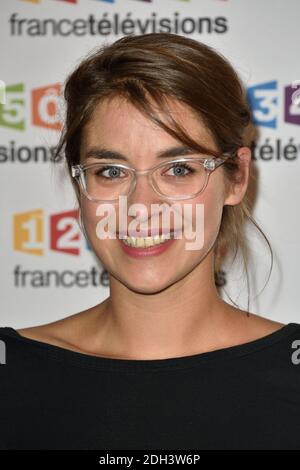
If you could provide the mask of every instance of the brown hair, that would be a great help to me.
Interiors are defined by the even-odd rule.
[[[175,138],[202,153],[207,153],[217,157],[229,152],[225,163],[222,167],[225,177],[225,183],[230,184],[238,176],[239,164],[237,153],[238,148],[250,144],[251,113],[241,81],[236,72],[226,58],[209,46],[193,39],[170,33],[153,33],[135,36],[131,35],[123,37],[111,44],[104,44],[88,55],[67,78],[64,91],[64,96],[67,106],[65,124],[53,159],[58,162],[64,152],[70,177],[72,165],[80,162],[80,145],[83,128],[89,121],[96,106],[105,98],[124,97],[141,112]],[[224,205],[220,229],[214,248],[215,258],[215,280],[218,287],[218,273],[227,254],[234,253],[233,262],[240,249],[243,259],[247,277],[249,310],[249,286],[247,265],[248,251],[244,230],[246,220],[251,221],[262,234],[270,249],[272,260],[270,275],[273,263],[273,253],[268,239],[250,214],[251,200],[248,189],[240,204],[233,206]],[[168,104],[166,98],[172,98],[186,104],[200,118],[214,138],[218,152],[211,150],[190,138],[168,112]],[[169,120],[169,127],[156,115],[149,98],[159,106]],[[79,202],[79,189],[77,183],[71,178]],[[250,170],[250,187],[254,177]]]

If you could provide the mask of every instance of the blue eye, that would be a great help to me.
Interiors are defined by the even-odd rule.
[[[177,163],[173,165],[166,171],[175,170],[175,174],[171,175],[166,175],[169,176],[184,177],[195,172],[195,168],[194,170],[192,167],[185,163]],[[183,170],[186,170],[186,172],[181,171]]]
[[[104,166],[95,170],[94,175],[99,177],[103,177],[105,179],[116,179],[122,177],[122,169],[118,167],[109,165],[110,166]],[[124,170],[123,173],[124,175]]]

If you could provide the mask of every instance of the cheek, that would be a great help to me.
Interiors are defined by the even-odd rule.
[[[95,236],[96,232],[96,226],[98,218],[97,219],[96,212],[96,204],[94,204],[90,202],[85,199],[86,200],[81,202],[81,210],[82,220],[86,231],[90,239],[91,239]]]
[[[118,204],[103,204],[101,205],[90,201],[86,199],[81,200],[81,210],[82,222],[87,236],[94,252],[105,262],[111,257],[113,257],[115,250],[115,245],[116,241],[114,233],[118,228]],[[113,238],[108,238],[107,232],[109,231],[112,234]]]
[[[206,188],[205,193],[196,199],[194,203],[203,204],[204,216],[203,220],[202,217],[198,220],[196,216],[194,219],[195,225],[195,230],[203,230],[204,240],[204,248],[210,248],[213,244],[218,234],[222,217],[223,208],[223,204],[222,199],[218,191],[215,191],[213,186]]]
[[[103,215],[97,215],[97,211],[99,210],[99,204],[89,201],[85,198],[86,199],[81,201],[81,212],[82,222],[84,226],[85,231],[89,239],[94,247],[104,246],[98,243],[101,241],[104,242],[107,240],[102,240],[99,237],[99,227],[98,225],[101,220],[107,218],[107,213],[103,213]],[[97,233],[97,225],[98,227],[98,236]]]

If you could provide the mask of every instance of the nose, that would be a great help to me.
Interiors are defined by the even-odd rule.
[[[152,208],[152,204],[161,205],[164,201],[160,197],[155,191],[151,184],[150,178],[146,175],[137,175],[136,184],[132,192],[128,197],[127,201],[128,211],[128,215],[138,219],[141,223],[145,222],[152,217],[158,216],[159,212],[159,207]],[[129,210],[131,205],[139,203],[139,207],[135,208],[134,215],[130,214]]]
[[[150,179],[148,175],[143,175],[139,174],[136,178],[136,183],[131,193],[128,197],[128,204],[138,203],[146,205],[153,203],[163,202],[162,199],[156,192],[152,186]]]

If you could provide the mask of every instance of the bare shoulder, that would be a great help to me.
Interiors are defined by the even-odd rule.
[[[239,335],[241,335],[241,339],[248,341],[252,341],[269,335],[283,328],[286,324],[282,323],[254,313],[248,312],[247,316],[247,312],[237,309],[238,314],[239,313],[243,315],[237,315],[237,321],[236,323],[237,327],[235,331]]]
[[[74,314],[50,323],[29,327],[21,328],[16,330],[21,336],[38,341],[64,347],[74,344],[72,349],[76,350],[76,339],[82,331],[84,327],[84,325],[88,323],[88,319],[93,313],[95,307]]]
[[[282,323],[265,317],[257,314],[251,313],[250,312],[249,317],[252,320],[253,328],[256,328],[263,333],[267,333],[266,334],[274,332],[279,329],[280,329],[287,324],[283,323]]]

